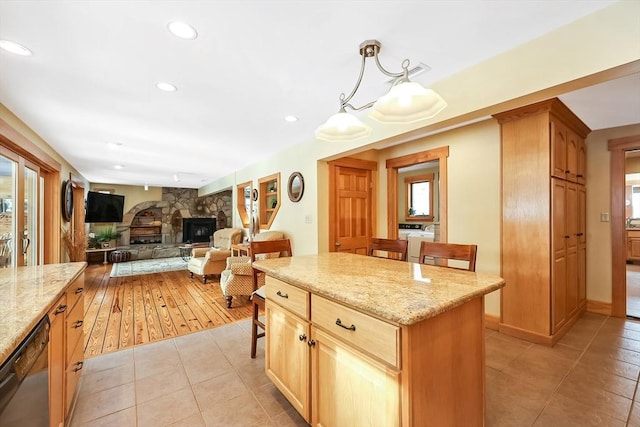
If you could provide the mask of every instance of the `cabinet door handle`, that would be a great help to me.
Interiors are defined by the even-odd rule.
[[[576,234],[578,237],[579,235],[579,237],[584,235],[585,234],[581,232]]]
[[[277,296],[288,299],[288,294],[282,294],[282,293],[279,289],[276,294]]]
[[[310,340],[309,340],[307,344],[308,344],[309,347],[311,347],[315,346],[316,342],[316,341],[312,339]]]
[[[56,309],[55,313],[56,315],[65,312],[67,308],[67,306],[66,304],[62,304]]]
[[[570,237],[570,235],[565,235],[564,237],[567,239],[571,238]]]
[[[337,318],[335,324],[338,325],[338,326],[348,330],[354,331],[356,330],[356,326],[354,324],[350,324],[352,325],[348,327],[344,325],[343,325],[340,318]]]
[[[75,363],[76,367],[72,370],[75,372],[76,372],[82,369],[83,367],[83,361],[79,361]]]
[[[302,334],[300,335],[299,336],[299,340],[301,341],[305,341],[307,338],[306,334]]]
[[[83,288],[82,287],[78,287],[75,292],[75,294],[79,294],[83,292]]]
[[[581,178],[583,177],[583,174],[577,174],[576,177]]]
[[[83,320],[79,320],[75,322],[73,326],[74,328],[78,328],[82,326],[83,324]]]

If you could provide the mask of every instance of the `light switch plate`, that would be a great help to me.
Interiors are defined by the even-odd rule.
[[[603,222],[608,222],[610,221],[610,217],[609,213],[601,213],[600,216],[600,221]]]

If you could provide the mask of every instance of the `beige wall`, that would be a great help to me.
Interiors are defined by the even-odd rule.
[[[600,220],[600,213],[610,213],[611,194],[610,167],[610,155],[607,148],[608,140],[640,134],[640,124],[629,126],[594,131],[587,138],[587,296],[589,300],[601,301],[609,303],[612,301],[612,259],[611,224]]]
[[[113,194],[123,195],[125,196],[124,205],[124,212],[126,213],[138,204],[143,202],[152,201],[162,201],[162,187],[153,187],[149,186],[147,191],[145,191],[143,186],[122,185],[112,184],[92,183],[90,189],[93,191],[108,189],[113,190]]]

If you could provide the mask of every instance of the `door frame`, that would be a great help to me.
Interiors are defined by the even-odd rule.
[[[611,218],[612,262],[612,316],[619,317],[626,317],[626,237],[625,214],[625,197],[626,151],[630,151],[640,149],[640,134],[608,140],[608,148],[610,152],[611,204]]]
[[[439,211],[440,233],[440,242],[448,242],[447,229],[447,199],[448,195],[447,184],[447,159],[449,155],[449,146],[441,147],[394,158],[387,159],[386,163],[387,173],[387,209],[388,229],[387,231],[389,238],[398,239],[398,197],[397,192],[398,170],[400,168],[437,160],[439,161]]]
[[[337,190],[336,186],[335,173],[337,167],[344,167],[369,171],[371,176],[371,185],[369,191],[369,209],[371,213],[369,222],[366,226],[369,232],[369,236],[373,236],[374,224],[376,224],[377,210],[377,202],[376,197],[378,176],[377,172],[378,168],[377,162],[349,157],[345,157],[327,162],[329,174],[329,199],[328,203],[329,207],[329,252],[336,252],[335,242],[337,241],[337,230],[335,218],[337,213],[336,198]]]

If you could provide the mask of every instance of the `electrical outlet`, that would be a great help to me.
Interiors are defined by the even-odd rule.
[[[603,222],[608,222],[610,221],[610,217],[609,213],[601,213],[600,216],[600,221]]]

